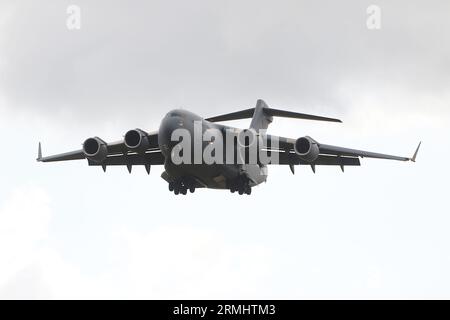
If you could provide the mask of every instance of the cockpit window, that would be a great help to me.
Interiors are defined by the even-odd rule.
[[[183,117],[183,114],[181,112],[177,111],[173,111],[169,113],[170,118],[171,117],[175,117],[177,116],[179,117]]]

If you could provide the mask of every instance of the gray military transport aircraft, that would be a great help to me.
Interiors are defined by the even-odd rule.
[[[89,138],[82,144],[82,149],[61,154],[43,157],[40,142],[37,161],[46,162],[87,159],[90,166],[101,166],[105,172],[108,166],[126,166],[130,174],[133,165],[143,165],[149,174],[151,165],[164,165],[165,170],[160,177],[168,182],[169,190],[177,194],[186,194],[188,189],[192,193],[197,188],[227,189],[240,194],[251,194],[252,187],[267,181],[267,164],[288,165],[294,175],[294,165],[309,165],[315,173],[316,166],[326,165],[339,166],[343,172],[345,166],[360,166],[359,158],[365,157],[403,161],[415,161],[420,145],[416,149],[414,155],[410,158],[339,147],[320,143],[308,136],[296,139],[267,135],[266,130],[274,117],[281,117],[334,122],[342,122],[336,119],[270,108],[263,100],[258,100],[255,108],[253,108],[204,119],[186,110],[172,110],[163,118],[158,131],[148,133],[140,129],[134,129],[127,132],[122,140],[112,143],[108,143],[97,137]],[[190,149],[181,151],[179,155],[184,156],[185,151],[190,160],[189,155],[195,144],[200,145],[200,151],[204,151],[215,139],[203,140],[203,134],[210,129],[225,135],[225,131],[237,133],[237,138],[224,136],[227,147],[231,144],[232,161],[223,161],[207,162],[203,159],[199,161],[175,163],[173,156],[180,143],[172,138],[177,129],[184,129],[195,137]],[[252,118],[249,129],[239,129],[216,123],[218,122],[241,119]],[[268,162],[261,161],[262,156],[257,156],[256,161],[249,161],[249,151],[254,146],[258,152],[263,150],[270,156],[277,155]],[[195,136],[195,123],[200,124],[200,137]],[[246,135],[243,141],[238,135],[243,133]],[[228,155],[230,151],[227,149],[224,154]]]

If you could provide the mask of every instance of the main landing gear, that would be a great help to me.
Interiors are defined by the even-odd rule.
[[[180,178],[173,181],[169,182],[169,190],[174,192],[175,195],[182,194],[182,195],[186,195],[188,190],[192,193],[196,192],[195,191],[195,187],[194,182],[189,179],[186,179]]]
[[[240,177],[230,185],[230,189],[231,193],[237,192],[241,195],[245,194],[250,195],[252,190],[251,185],[250,187],[248,179],[242,176]]]

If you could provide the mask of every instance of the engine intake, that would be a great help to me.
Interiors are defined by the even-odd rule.
[[[320,151],[317,143],[315,140],[308,136],[299,138],[295,141],[294,148],[295,151],[299,156],[302,160],[309,162],[313,162],[318,158]]]
[[[83,144],[83,151],[86,157],[91,160],[99,163],[106,159],[108,153],[107,146],[106,142],[97,137],[92,137],[94,138],[87,138]]]
[[[150,147],[150,143],[148,137],[148,133],[140,129],[132,129],[134,130],[130,130],[125,134],[124,141],[124,142],[126,146],[129,150],[141,153],[145,153],[146,150]]]

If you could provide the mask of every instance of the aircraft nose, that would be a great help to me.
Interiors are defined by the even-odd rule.
[[[177,116],[173,116],[167,115],[162,121],[159,129],[158,138],[158,143],[161,150],[164,155],[170,154],[170,150],[179,142],[177,141],[172,141],[171,139],[172,133],[177,129],[184,128],[184,122],[182,117]]]

